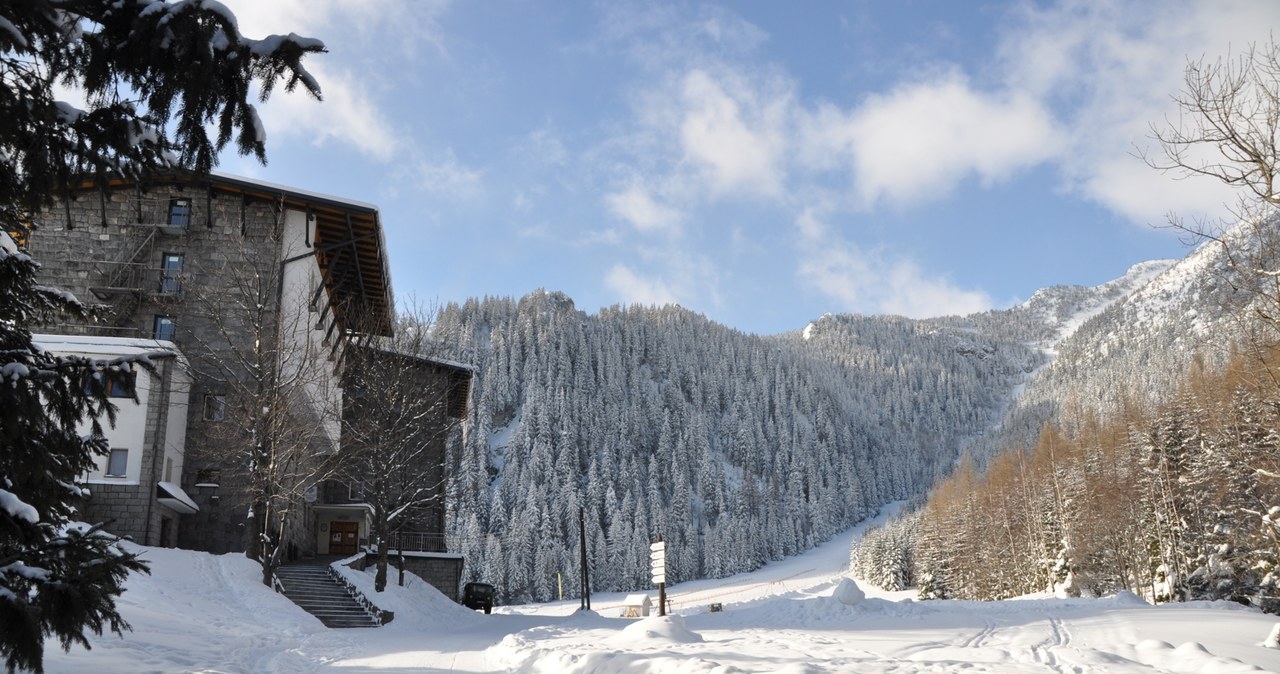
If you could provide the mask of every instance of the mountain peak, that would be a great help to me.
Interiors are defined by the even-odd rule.
[[[1029,300],[1016,308],[1038,317],[1046,326],[1054,329],[1048,342],[1054,344],[1071,336],[1079,326],[1117,301],[1142,288],[1176,264],[1177,260],[1152,260],[1138,263],[1132,266],[1119,278],[1091,287],[1076,285],[1056,285],[1036,291]]]

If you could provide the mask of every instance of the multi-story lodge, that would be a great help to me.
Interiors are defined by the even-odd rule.
[[[123,418],[114,436],[136,438],[136,448],[123,439],[93,476],[87,514],[143,542],[218,552],[246,550],[252,497],[247,493],[248,447],[268,433],[306,445],[297,455],[322,463],[342,450],[343,367],[351,348],[392,334],[394,305],[379,210],[373,205],[217,173],[201,177],[177,174],[141,182],[120,180],[82,185],[37,218],[26,247],[42,265],[42,284],[67,289],[82,299],[110,306],[97,323],[42,326],[47,349],[105,355],[158,346],[171,348],[178,357],[139,380],[141,410]],[[359,475],[297,469],[286,477],[313,480],[294,507],[290,528],[280,531],[292,556],[355,552],[369,538],[369,508],[359,500]],[[445,407],[450,415],[463,415],[472,370],[464,366],[425,358],[422,370],[440,378],[454,403]],[[291,430],[263,428],[258,412],[278,404],[287,408]],[[443,516],[418,518],[435,530],[418,532],[436,554],[443,549]],[[433,459],[443,465],[444,440],[440,436]]]

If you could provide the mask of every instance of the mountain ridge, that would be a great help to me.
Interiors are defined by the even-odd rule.
[[[1068,400],[1085,401],[1101,414],[1132,393],[1173,388],[1196,352],[1187,326],[1213,331],[1231,315],[1204,283],[1221,258],[1204,246],[1181,260],[1139,262],[1117,279],[1092,287],[1052,285],[1015,307],[972,315],[919,319],[829,313],[796,330],[771,337],[744,333],[681,307],[616,306],[585,313],[565,293],[540,289],[520,298],[488,298],[444,306],[436,329],[456,345],[449,358],[479,366],[468,432],[450,446],[450,530],[468,560],[467,578],[497,582],[507,600],[548,599],[555,572],[576,573],[579,509],[593,550],[588,563],[600,589],[632,589],[647,584],[646,544],[661,532],[668,542],[670,580],[730,575],[803,550],[874,512],[883,502],[917,496],[967,454],[979,460],[1031,440]]]

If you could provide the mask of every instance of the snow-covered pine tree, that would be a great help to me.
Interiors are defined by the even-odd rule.
[[[320,87],[300,63],[305,54],[325,51],[321,42],[291,35],[251,41],[240,34],[235,18],[221,3],[198,0],[177,3],[28,0],[0,5],[0,172],[0,231],[25,241],[34,226],[29,219],[75,183],[121,174],[139,178],[160,169],[210,170],[221,150],[233,141],[240,152],[265,158],[265,134],[248,92],[254,84],[263,100],[282,79],[286,90],[301,87],[318,98]],[[143,567],[91,527],[72,524],[72,504],[78,493],[74,481],[93,464],[93,453],[102,447],[99,433],[81,441],[75,426],[82,419],[111,418],[97,387],[84,392],[83,375],[93,367],[88,361],[52,359],[32,346],[29,329],[41,311],[82,309],[73,297],[35,284],[37,265],[26,253],[7,248],[0,257],[0,369],[5,379],[0,401],[0,580],[0,652],[9,667],[41,671],[44,638],[53,635],[63,647],[86,642],[84,632],[126,628],[113,604],[128,570]],[[64,88],[83,92],[86,110],[55,98],[57,89]]]
[[[53,356],[37,348],[26,325],[53,311],[85,316],[89,311],[71,296],[36,283],[37,263],[11,245],[0,245],[0,410],[0,651],[10,672],[17,668],[41,672],[45,636],[55,637],[66,650],[73,644],[88,646],[84,629],[100,634],[106,628],[118,633],[128,628],[114,604],[130,571],[146,571],[146,564],[120,546],[118,539],[77,520],[75,509],[80,497],[87,495],[75,482],[94,467],[96,458],[109,452],[101,420],[114,421],[114,410],[105,393],[109,380],[127,381],[132,363],[125,361],[96,362],[86,358]],[[79,426],[87,421],[90,433],[82,435]],[[1,233],[0,244],[10,244]]]

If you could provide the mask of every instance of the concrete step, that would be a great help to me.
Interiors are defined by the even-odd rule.
[[[342,628],[378,627],[378,623],[363,607],[348,590],[346,586],[331,576],[324,566],[282,566],[276,571],[284,595],[300,607],[317,617],[327,627]]]

